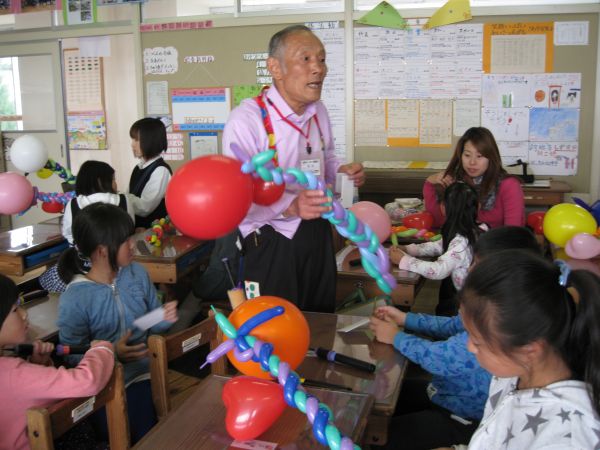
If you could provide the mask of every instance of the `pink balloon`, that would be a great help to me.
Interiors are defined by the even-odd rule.
[[[391,232],[391,221],[389,216],[383,208],[375,203],[367,201],[361,201],[354,204],[349,208],[360,221],[368,225],[377,236],[380,242],[384,242],[389,236]]]
[[[18,213],[26,209],[31,205],[34,193],[33,188],[29,180],[22,175],[12,172],[0,173],[0,214],[4,214],[8,215]]]
[[[569,240],[566,245],[565,248],[566,253],[572,258],[579,259],[590,259],[600,254],[600,240],[588,233],[578,233]]]

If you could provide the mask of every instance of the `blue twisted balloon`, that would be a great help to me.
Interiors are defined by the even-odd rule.
[[[214,362],[233,349],[236,360],[243,362],[251,360],[259,363],[262,369],[270,373],[283,388],[285,402],[290,406],[296,408],[306,415],[313,428],[313,433],[318,442],[329,447],[333,450],[360,450],[359,446],[353,443],[349,437],[343,437],[333,422],[333,414],[330,408],[315,397],[307,394],[300,382],[300,378],[297,373],[291,370],[288,362],[282,362],[278,356],[274,354],[272,344],[264,342],[249,334],[254,328],[271,319],[284,313],[284,309],[281,305],[263,311],[255,315],[242,324],[237,330],[226,316],[214,309],[216,322],[223,332],[230,339],[225,341],[207,355],[205,363],[201,367]]]
[[[331,206],[332,210],[320,216],[332,223],[341,235],[355,243],[358,247],[361,255],[361,261],[364,269],[376,282],[378,286],[384,293],[389,294],[396,288],[397,282],[390,272],[390,266],[388,253],[380,243],[378,238],[368,225],[361,222],[352,211],[346,209],[335,199],[331,189],[327,188],[325,181],[317,177],[311,172],[304,172],[297,168],[289,168],[283,171],[281,167],[276,167],[272,161],[275,155],[275,150],[267,150],[250,157],[235,144],[231,144],[231,149],[238,159],[243,162],[242,173],[256,174],[266,182],[273,182],[278,185],[284,183],[288,184],[297,183],[310,190],[320,189],[329,197],[333,199],[331,203],[326,203],[326,206]]]

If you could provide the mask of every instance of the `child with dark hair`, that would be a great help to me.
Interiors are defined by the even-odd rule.
[[[136,329],[132,322],[139,317],[160,307],[155,288],[144,268],[133,261],[133,240],[134,224],[128,214],[117,206],[103,203],[95,203],[83,209],[77,216],[73,224],[73,235],[75,246],[61,257],[59,267],[64,277],[71,282],[60,298],[58,320],[60,342],[69,345],[84,345],[95,339],[104,339],[113,343],[119,360],[123,363],[132,443],[140,439],[157,421],[152,401],[149,379],[149,363],[146,342],[149,333],[160,333],[166,331],[177,319],[177,302],[168,302],[163,306],[165,319],[148,330]]]
[[[134,214],[132,205],[125,194],[118,194],[115,178],[115,170],[108,164],[102,161],[88,160],[82,164],[77,175],[75,187],[76,196],[66,205],[62,221],[62,233],[72,246],[73,240],[71,228],[73,220],[82,208],[97,202],[101,202],[116,205],[127,212],[134,219]],[[66,283],[59,275],[56,264],[40,276],[39,282],[42,287],[50,292],[62,293],[66,288]]]
[[[135,212],[135,227],[149,228],[154,220],[164,218],[167,214],[164,196],[172,174],[171,168],[160,155],[166,150],[168,145],[165,126],[161,120],[154,118],[144,118],[135,122],[130,129],[131,145],[135,157],[141,160],[133,170],[130,180],[129,188]]]
[[[472,248],[481,232],[488,228],[482,225],[477,222],[478,207],[478,195],[474,188],[466,183],[457,182],[445,189],[442,210],[446,218],[441,230],[442,239],[438,241],[407,245],[403,250],[399,247],[391,247],[390,252],[390,259],[393,263],[398,264],[400,269],[416,272],[429,279],[439,280],[451,276],[454,285],[458,290],[462,286],[472,260]],[[436,261],[427,261],[416,258],[417,256],[438,257]]]
[[[563,261],[551,262],[539,256],[516,250],[507,250],[492,258],[485,259],[472,270],[459,296],[464,325],[469,335],[468,347],[482,366],[494,375],[491,384],[483,418],[468,447],[474,449],[539,449],[544,448],[577,449],[591,449],[600,447],[600,330],[598,322],[600,315],[600,277],[583,270],[573,270]]]
[[[420,378],[409,378],[404,380],[397,409],[388,431],[388,443],[385,448],[419,450],[457,443],[467,443],[482,416],[490,382],[491,375],[479,365],[475,357],[467,349],[467,335],[460,316],[446,317],[423,314],[405,313],[391,306],[377,308],[370,323],[378,341],[393,344],[398,351],[432,375],[431,381]],[[541,249],[531,231],[524,227],[511,226],[493,229],[481,235],[474,246],[473,264],[492,256],[503,249],[518,248],[536,255],[541,255]],[[434,341],[401,331],[398,327],[436,340]],[[435,433],[430,432],[435,427]]]
[[[0,359],[0,422],[2,429],[0,436],[0,449],[24,449],[29,448],[26,425],[26,412],[29,408],[48,406],[54,402],[65,398],[84,397],[97,394],[106,384],[110,378],[114,364],[113,346],[107,341],[92,341],[90,348],[77,367],[70,369],[53,367],[50,355],[55,346],[51,343],[39,341],[33,342],[33,352],[28,361],[9,355],[8,348],[27,342],[27,332],[28,328],[27,313],[18,303],[18,290],[13,281],[3,275],[0,276]]]

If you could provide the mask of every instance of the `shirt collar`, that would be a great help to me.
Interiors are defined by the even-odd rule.
[[[310,118],[316,114],[316,102],[310,103],[306,108],[302,115],[297,115],[287,103],[278,91],[273,83],[267,91],[266,96],[279,110],[284,117],[297,123],[306,123]],[[275,113],[270,116],[276,120],[283,120]]]
[[[141,159],[137,164],[140,170],[141,170],[147,167],[153,163],[158,159],[162,157],[162,154],[160,154],[152,159],[146,160]]]

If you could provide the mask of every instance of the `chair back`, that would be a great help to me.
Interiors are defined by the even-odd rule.
[[[148,340],[148,345],[150,353],[150,367],[152,394],[156,412],[159,418],[164,417],[171,409],[171,400],[169,391],[168,368],[169,362],[202,345],[209,343],[212,351],[222,339],[222,335],[213,315],[208,318],[197,324],[179,332],[169,335],[151,335]],[[226,374],[226,361],[221,358],[211,365],[211,373],[216,374]]]
[[[32,450],[54,450],[54,440],[58,438],[84,418],[101,408],[106,406],[109,436],[109,443],[111,450],[121,450],[128,449],[130,445],[129,434],[129,425],[125,393],[123,369],[121,363],[116,363],[111,377],[108,383],[97,395],[85,398],[76,398],[63,400],[45,408],[32,408],[27,411],[27,423],[29,442]]]

